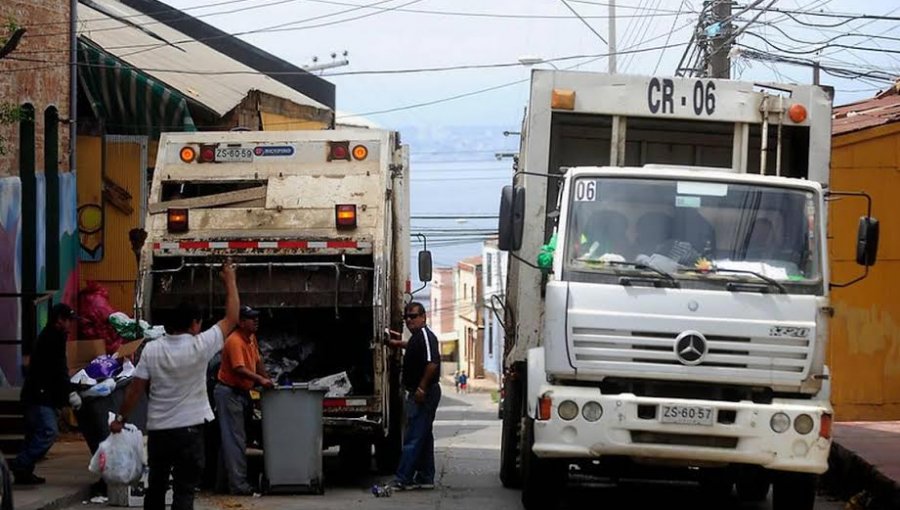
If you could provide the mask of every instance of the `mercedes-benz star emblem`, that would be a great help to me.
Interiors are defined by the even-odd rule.
[[[679,361],[685,365],[697,365],[702,361],[707,353],[708,346],[705,337],[700,333],[696,331],[686,331],[677,336],[674,346],[674,351]]]
[[[699,303],[696,301],[692,300],[690,301],[689,301],[687,306],[690,311],[695,312],[697,311],[699,307]]]

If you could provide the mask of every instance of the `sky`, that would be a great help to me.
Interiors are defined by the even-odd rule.
[[[246,33],[239,37],[298,66],[328,62],[346,52],[350,64],[316,73],[336,85],[338,114],[362,115],[380,126],[400,131],[412,154],[412,231],[428,234],[436,265],[449,266],[464,257],[482,252],[480,242],[471,238],[496,227],[496,219],[482,217],[497,213],[501,187],[510,182],[511,160],[495,158],[497,152],[516,152],[519,141],[516,136],[503,136],[504,131],[519,131],[528,94],[529,67],[519,63],[519,59],[545,60],[534,67],[608,71],[609,0],[162,0],[229,33]],[[900,20],[851,19],[834,14],[862,14],[900,17],[900,4],[895,0],[776,0],[774,7],[829,15],[789,17],[769,12],[757,17],[735,44],[823,62],[835,67],[900,76]],[[673,76],[695,27],[704,0],[620,0],[616,1],[617,65],[619,73]],[[738,57],[733,60],[732,79],[811,84],[813,71],[808,67],[755,61]],[[871,97],[889,82],[840,78],[822,73],[822,83],[836,88],[835,105]],[[735,25],[744,27],[759,11],[749,11],[736,17]],[[847,47],[831,47],[809,54],[828,41]],[[428,69],[468,66],[479,68],[432,71]],[[471,237],[460,240],[462,229]],[[444,219],[422,219],[436,214]]]
[[[384,127],[469,125],[518,127],[527,97],[528,68],[517,63],[523,57],[550,59],[607,53],[608,6],[603,0],[241,0],[164,0],[227,32],[245,32],[281,26],[277,29],[240,36],[247,41],[294,64],[309,65],[318,56],[319,63],[332,61],[331,54],[347,52],[350,65],[323,71],[322,76],[337,85],[338,111],[365,115]],[[680,46],[618,56],[618,69],[621,73],[672,75],[695,26],[702,0],[621,0],[617,2],[616,32],[619,51],[633,51],[669,45]],[[805,27],[781,14],[765,13],[736,42],[774,51],[763,39],[785,50],[804,51],[814,47],[789,40],[772,23],[796,39],[816,43],[850,32],[880,37],[841,37],[832,43],[900,52],[900,21],[856,20],[829,27]],[[900,16],[900,6],[893,0],[777,0],[774,8],[830,13],[859,13],[864,3],[866,14]],[[813,56],[827,63],[853,69],[872,68],[900,75],[900,57],[883,52],[828,48]],[[734,62],[732,78],[809,83],[813,74],[809,68],[738,59]],[[825,73],[821,82],[837,87],[836,105],[870,96],[887,83],[833,78]],[[366,72],[505,63],[507,67],[396,74],[353,74]],[[558,60],[553,65],[596,71],[607,71],[607,57]],[[376,113],[508,84],[512,85],[454,100],[392,112]],[[844,18],[801,16],[800,22],[834,25],[844,22]],[[757,11],[738,17],[739,27]]]

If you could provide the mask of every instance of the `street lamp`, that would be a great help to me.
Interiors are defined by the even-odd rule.
[[[521,65],[529,67],[536,65],[543,64],[549,65],[558,71],[559,69],[556,65],[549,61],[547,61],[541,57],[533,56],[524,56],[518,58],[518,61]]]

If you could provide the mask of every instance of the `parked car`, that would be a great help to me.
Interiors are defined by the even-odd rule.
[[[0,510],[14,510],[12,485],[13,481],[11,472],[4,457],[0,451],[0,492]]]

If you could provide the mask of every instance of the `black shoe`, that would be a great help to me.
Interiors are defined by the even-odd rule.
[[[32,472],[14,472],[14,483],[17,485],[38,485],[46,483],[46,479],[42,477],[36,475]]]

